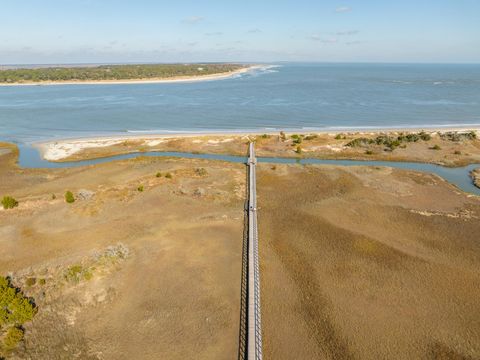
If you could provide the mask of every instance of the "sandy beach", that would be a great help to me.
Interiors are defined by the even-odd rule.
[[[43,158],[50,161],[80,160],[138,151],[177,151],[209,153],[210,152],[243,155],[243,150],[239,150],[246,140],[256,138],[258,143],[258,153],[264,156],[295,156],[299,155],[292,146],[279,147],[278,144],[271,144],[273,138],[279,138],[279,131],[268,131],[266,132],[238,132],[206,133],[191,133],[135,135],[68,139],[35,143],[34,146],[39,149]],[[282,142],[286,145],[292,145],[291,136],[297,134],[316,136],[313,140],[304,141],[302,147],[302,154],[313,157],[331,157],[346,158],[342,155],[355,159],[365,157],[364,152],[352,153],[351,149],[345,146],[349,140],[364,137],[370,138],[381,135],[396,136],[401,133],[418,133],[423,129],[412,129],[370,129],[366,131],[353,131],[335,132],[329,131],[301,132],[290,131],[284,132],[286,140]],[[388,154],[380,152],[371,154],[370,158],[387,160],[433,162],[429,157],[436,155],[433,160],[438,159],[437,163],[445,163],[445,150],[457,153],[456,161],[459,159],[459,149],[453,147],[461,147],[466,145],[441,140],[441,134],[456,132],[461,133],[472,131],[480,134],[480,128],[450,128],[425,129],[434,139],[439,138],[443,146],[442,150],[436,152],[428,151],[423,158],[413,151],[400,158],[396,155],[407,150],[399,148]],[[471,151],[463,154],[463,159],[467,154],[472,155],[471,162],[480,161],[480,153],[479,144],[475,143]],[[346,138],[339,141],[335,137],[340,134]]]
[[[184,83],[219,80],[231,78],[244,73],[257,69],[262,68],[262,65],[251,65],[234,71],[223,73],[204,75],[181,77],[163,78],[141,79],[110,80],[94,81],[48,81],[36,82],[14,83],[1,83],[0,86],[43,86],[66,85],[102,85],[109,84],[107,85],[116,84],[144,84],[167,83]]]

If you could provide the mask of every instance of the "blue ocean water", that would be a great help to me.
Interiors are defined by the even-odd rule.
[[[480,65],[346,64],[309,64],[287,63],[262,68],[231,79],[186,83],[32,86],[0,87],[0,140],[26,142],[58,138],[100,135],[182,132],[304,130],[330,130],[407,127],[480,126]]]

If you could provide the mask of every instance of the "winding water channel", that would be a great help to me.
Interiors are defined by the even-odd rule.
[[[480,195],[480,189],[475,186],[469,174],[474,169],[480,167],[480,164],[473,164],[463,167],[451,168],[433,164],[409,162],[375,161],[353,160],[330,160],[324,159],[302,158],[258,157],[256,161],[264,163],[295,164],[333,165],[340,166],[383,166],[436,174],[466,192]],[[65,168],[74,167],[104,163],[109,161],[135,158],[141,156],[186,158],[216,160],[238,163],[246,163],[247,156],[240,156],[213,154],[197,154],[185,152],[160,152],[156,151],[146,152],[138,152],[88,160],[69,162],[51,162],[42,158],[38,150],[32,146],[19,145],[20,152],[19,161],[19,165],[24,168]]]

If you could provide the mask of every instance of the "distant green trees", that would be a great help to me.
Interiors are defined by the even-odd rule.
[[[13,208],[18,206],[18,201],[12,197],[10,196],[4,196],[2,200],[1,199],[1,204],[2,204],[4,209],[13,209]]]
[[[0,83],[14,83],[31,82],[54,81],[91,81],[114,80],[148,79],[161,78],[167,78],[187,76],[206,75],[229,72],[240,69],[245,66],[238,64],[228,64],[222,63],[220,64],[152,64],[118,65],[107,65],[84,67],[56,67],[27,69],[23,68],[19,69],[14,69],[0,70]]]

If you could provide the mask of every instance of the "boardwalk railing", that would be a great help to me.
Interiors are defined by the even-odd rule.
[[[259,267],[258,244],[257,212],[256,193],[256,161],[254,143],[250,142],[248,162],[249,170],[249,190],[248,213],[248,311],[247,319],[248,323],[247,334],[247,360],[262,360],[262,342],[261,319],[260,294],[260,280]]]

